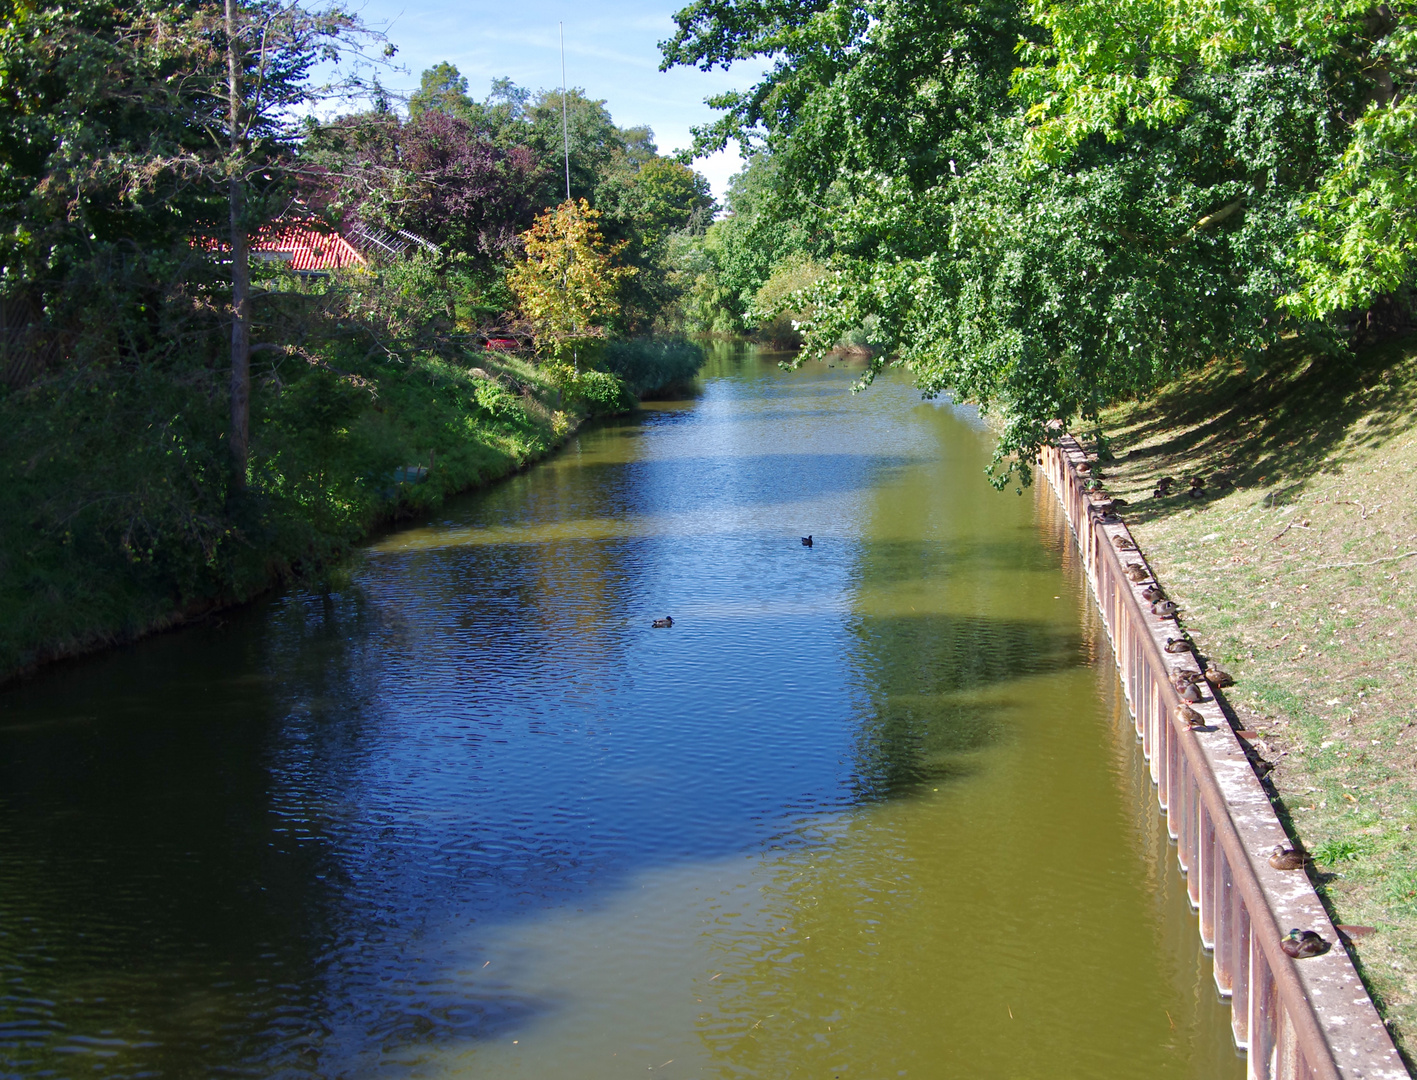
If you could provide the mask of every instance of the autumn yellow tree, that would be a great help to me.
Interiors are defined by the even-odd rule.
[[[526,257],[513,264],[508,281],[525,315],[535,327],[537,351],[558,364],[573,362],[606,335],[606,324],[616,311],[618,292],[623,281],[636,273],[636,268],[614,265],[624,244],[607,246],[598,224],[599,213],[582,200],[565,202],[543,213],[521,237]]]

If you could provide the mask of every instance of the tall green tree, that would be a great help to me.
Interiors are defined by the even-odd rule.
[[[822,0],[799,6],[763,8],[726,0],[701,0],[677,15],[679,33],[664,45],[666,62],[712,66],[751,56],[774,57],[774,65],[757,86],[716,99],[723,117],[700,134],[700,150],[715,149],[731,138],[766,148],[776,171],[765,226],[808,221],[829,271],[806,295],[781,297],[784,306],[812,309],[805,355],[819,354],[868,320],[884,350],[873,362],[908,365],[927,396],[947,392],[1005,415],[996,483],[1027,469],[1053,418],[1089,418],[1116,395],[1144,392],[1186,365],[1239,349],[1259,357],[1280,331],[1276,299],[1297,284],[1289,251],[1301,228],[1300,208],[1320,183],[1338,148],[1330,121],[1330,88],[1323,65],[1290,51],[1217,71],[1189,68],[1184,86],[1193,107],[1169,127],[1130,127],[1120,139],[1080,138],[1046,161],[1032,151],[1028,97],[1013,92],[1019,41],[1044,46],[1048,33],[1019,5],[998,0],[932,6]]]

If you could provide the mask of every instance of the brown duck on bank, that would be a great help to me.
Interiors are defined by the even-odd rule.
[[[1184,702],[1197,703],[1203,701],[1204,697],[1198,685],[1193,682],[1178,682],[1177,689],[1178,694]]]
[[[1290,871],[1302,869],[1308,861],[1307,855],[1296,848],[1287,848],[1282,845],[1276,845],[1269,854],[1268,861],[1271,866],[1279,870]]]
[[[1234,685],[1234,678],[1227,672],[1208,662],[1206,667],[1205,676],[1210,683],[1217,688],[1226,688]]]
[[[1296,959],[1315,957],[1328,952],[1332,944],[1314,931],[1294,928],[1281,941],[1281,946],[1286,955]]]
[[[1149,575],[1145,567],[1138,563],[1132,563],[1127,565],[1124,572],[1131,581],[1138,584],[1148,579]]]
[[[1199,727],[1204,725],[1204,719],[1202,715],[1185,703],[1180,703],[1176,709],[1176,715],[1178,719],[1193,728]]]
[[[1125,551],[1132,551],[1137,550],[1137,546],[1133,540],[1126,536],[1122,535],[1117,535],[1112,538],[1112,542],[1117,549]]]

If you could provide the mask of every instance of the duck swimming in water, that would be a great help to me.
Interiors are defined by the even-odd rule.
[[[1286,955],[1296,959],[1319,956],[1329,951],[1332,944],[1314,931],[1294,928],[1281,941],[1281,946]]]
[[[672,617],[667,616],[661,619],[655,619],[651,625],[655,628],[671,628],[674,624]]]
[[[1276,845],[1269,854],[1268,861],[1271,866],[1277,869],[1287,871],[1302,869],[1307,861],[1307,857],[1303,852],[1293,848],[1287,848],[1282,845]]]
[[[813,539],[812,535],[801,537],[801,545],[808,547],[813,547]]]

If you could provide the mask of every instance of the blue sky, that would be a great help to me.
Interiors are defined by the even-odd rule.
[[[591,97],[603,99],[619,126],[650,125],[662,153],[689,146],[691,127],[709,121],[715,114],[702,100],[725,89],[746,87],[763,68],[740,64],[730,72],[681,69],[661,74],[658,43],[673,33],[672,14],[681,4],[636,0],[626,2],[538,0],[451,2],[447,0],[368,0],[354,6],[370,26],[385,30],[400,50],[396,60],[409,70],[404,74],[380,74],[390,89],[406,92],[416,88],[422,70],[447,59],[468,78],[471,96],[485,98],[492,78],[503,76],[534,90],[559,86],[562,77],[557,22],[564,22],[568,85],[583,87]],[[716,196],[722,197],[728,177],[742,166],[736,150],[694,163],[710,179]]]

